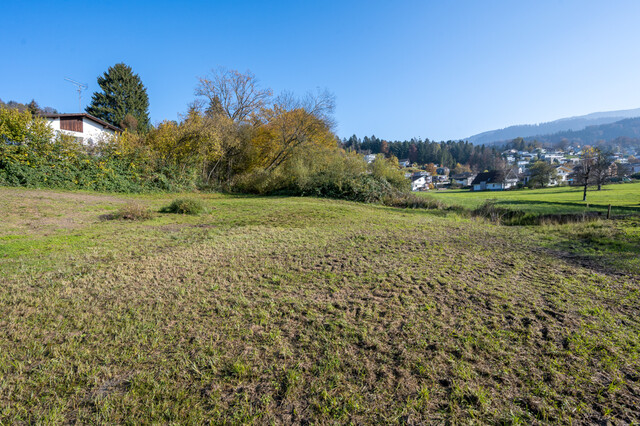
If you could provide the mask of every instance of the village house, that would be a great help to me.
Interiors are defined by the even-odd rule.
[[[423,171],[411,173],[405,173],[405,177],[409,178],[411,180],[412,190],[413,191],[428,190],[429,186],[433,181],[433,177],[431,176],[429,172]]]
[[[556,177],[557,184],[561,185],[565,183],[571,184],[573,180],[572,174],[574,170],[572,166],[567,164],[556,167],[557,179]]]
[[[427,180],[428,176],[420,175],[414,175],[411,177],[411,181],[412,191],[418,191],[423,190],[428,188],[428,184]]]
[[[56,134],[61,133],[74,137],[82,143],[89,145],[100,141],[112,136],[123,133],[121,129],[91,115],[86,113],[78,113],[74,114],[42,114]]]
[[[472,182],[472,191],[495,190],[505,190],[515,188],[518,182],[518,176],[514,170],[505,171],[497,170],[487,172],[479,173]]]
[[[451,176],[451,181],[455,183],[464,187],[469,187],[473,181],[476,176],[477,175],[469,172],[465,172],[463,173],[455,174]]]
[[[563,162],[564,158],[564,153],[560,152],[554,152],[550,153],[546,153],[542,155],[542,159],[547,162],[551,163],[555,161],[559,162]]]
[[[368,155],[364,155],[364,157],[365,161],[369,164],[375,161],[376,157],[376,155],[374,154],[366,154]]]

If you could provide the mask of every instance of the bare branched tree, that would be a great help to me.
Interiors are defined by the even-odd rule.
[[[573,176],[574,175],[576,184],[583,186],[583,201],[586,201],[587,196],[587,192],[588,186],[593,178],[594,163],[595,151],[593,148],[585,148],[578,164],[574,168]]]
[[[303,110],[307,116],[313,117],[324,122],[332,131],[336,124],[333,115],[335,108],[335,97],[328,89],[314,91],[306,93],[304,97],[298,98],[291,92],[286,91],[280,94],[275,100],[274,104],[276,109],[283,111]]]
[[[262,108],[268,106],[272,96],[272,90],[260,88],[258,79],[249,71],[242,73],[236,70],[230,70],[223,68],[213,69],[207,77],[200,77],[195,92],[196,96],[206,97],[208,103],[206,111],[209,115],[223,114],[235,122],[244,122],[249,120],[252,115],[259,113]]]
[[[612,175],[612,164],[613,162],[611,153],[605,152],[598,148],[596,148],[595,153],[595,157],[593,161],[593,178],[594,182],[597,186],[598,191],[602,189],[602,185],[608,181]]]

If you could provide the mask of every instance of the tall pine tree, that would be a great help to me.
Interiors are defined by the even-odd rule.
[[[139,76],[133,73],[132,68],[123,63],[118,63],[106,71],[103,75],[96,80],[103,91],[93,93],[91,104],[86,108],[86,112],[113,125],[141,132],[146,132],[150,126],[148,114],[149,103],[148,96]]]

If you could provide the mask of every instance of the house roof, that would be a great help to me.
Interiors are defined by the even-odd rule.
[[[71,118],[86,118],[99,124],[106,128],[108,128],[116,132],[120,132],[124,131],[121,128],[114,126],[109,123],[87,113],[66,113],[64,114],[41,114],[42,117],[47,118],[52,118],[52,119],[64,117]]]
[[[573,171],[573,167],[568,166],[564,165],[560,166],[559,166],[555,169],[559,170],[563,170],[567,172],[571,172]]]
[[[473,176],[473,174],[469,172],[462,172],[464,173],[455,174],[451,176],[454,179],[465,179],[469,178]]]
[[[480,184],[481,182],[494,183],[501,183],[508,179],[517,179],[517,177],[513,176],[513,170],[506,172],[499,170],[491,170],[493,171],[483,172],[478,174],[473,181],[472,185]]]

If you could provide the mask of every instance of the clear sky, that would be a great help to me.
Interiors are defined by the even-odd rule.
[[[0,6],[1,47],[0,76],[0,100],[27,102],[34,98],[41,106],[51,106],[62,112],[77,112],[77,91],[64,77],[87,83],[90,89],[83,95],[83,109],[98,88],[96,78],[118,61],[130,65],[149,90],[151,122],[177,118],[193,99],[197,77],[218,66],[253,72],[263,84],[277,92],[287,89],[299,94],[323,87],[336,94],[338,131],[340,137],[372,135],[391,140],[419,137],[435,140],[457,139],[509,125],[542,122],[596,111],[640,108],[640,0],[438,1],[367,0],[280,1],[202,1],[198,2],[138,1],[1,1]]]

